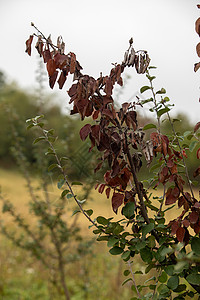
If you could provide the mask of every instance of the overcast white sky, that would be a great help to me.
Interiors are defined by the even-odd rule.
[[[0,69],[5,72],[9,80],[15,80],[23,88],[31,89],[36,86],[35,73],[37,66],[36,54],[30,58],[25,52],[25,42],[34,29],[29,25],[32,21],[46,35],[52,34],[52,40],[56,41],[58,35],[62,35],[66,45],[66,52],[70,51],[75,52],[79,61],[84,69],[83,72],[95,77],[99,76],[101,70],[104,76],[109,73],[112,63],[121,62],[131,36],[134,40],[135,50],[144,49],[148,50],[151,60],[151,64],[157,66],[157,70],[153,73],[158,77],[155,83],[157,88],[165,87],[167,94],[175,105],[177,111],[185,112],[194,121],[199,121],[200,105],[199,101],[200,91],[200,70],[194,74],[193,67],[194,63],[200,61],[196,54],[196,45],[200,40],[194,29],[195,20],[200,16],[200,11],[196,6],[200,1],[190,0],[105,0],[98,1],[94,0],[36,0],[32,1],[26,0],[0,0]],[[144,85],[148,84],[144,75],[137,75],[135,69],[130,68],[129,73],[132,77],[127,86],[127,90],[122,97],[121,102],[125,102]],[[66,92],[62,92],[60,97],[68,99]],[[67,85],[64,90],[68,89]]]

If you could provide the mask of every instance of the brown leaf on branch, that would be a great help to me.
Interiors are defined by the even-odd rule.
[[[105,184],[100,184],[99,189],[98,187],[98,192],[102,194],[105,188]]]
[[[46,66],[47,66],[48,75],[51,76],[55,73],[56,69],[56,65],[54,59],[49,59]]]
[[[196,51],[198,56],[200,57],[200,43],[198,43],[196,47]]]
[[[198,35],[200,36],[200,18],[198,18],[195,23],[195,29]]]
[[[106,77],[105,85],[105,89],[104,90],[106,94],[108,97],[112,95],[112,91],[113,87],[112,82],[110,77],[108,77],[107,79]]]
[[[198,176],[199,174],[200,176],[200,167],[199,167],[194,171],[193,176],[194,178]]]
[[[174,204],[178,199],[180,193],[178,188],[177,187],[171,188],[172,187],[168,188],[166,195],[166,199],[165,204],[166,205]]]
[[[200,122],[199,122],[195,125],[194,130],[195,133],[200,127]]]
[[[55,71],[52,76],[49,76],[49,85],[51,89],[52,87],[52,90],[54,86],[57,78],[58,72],[59,71]]]
[[[26,48],[25,52],[28,53],[29,56],[31,56],[31,46],[33,39],[33,35],[30,35],[29,39],[26,41]]]
[[[179,227],[179,222],[175,220],[176,221],[172,221],[168,224],[171,226],[171,233],[172,235],[176,234],[176,232]]]
[[[112,206],[113,210],[117,215],[118,208],[123,204],[124,196],[123,194],[114,192],[112,198]]]
[[[51,58],[51,53],[49,49],[45,49],[43,52],[43,55],[44,63],[47,63],[52,57]]]
[[[179,242],[183,242],[184,241],[185,233],[186,232],[184,228],[183,227],[179,227],[176,232],[176,236]]]
[[[197,71],[200,67],[200,61],[199,63],[195,63],[194,66],[194,72],[198,72]]]
[[[35,47],[37,50],[40,56],[41,57],[43,53],[43,46],[42,37],[40,34],[38,37],[38,40]]]
[[[87,124],[81,128],[80,131],[80,137],[83,142],[87,137],[91,131],[91,125],[89,124]]]
[[[71,57],[70,68],[70,74],[71,74],[75,73],[76,65],[76,55],[74,53],[70,52]]]
[[[199,214],[195,211],[192,211],[189,216],[190,223],[192,224],[196,224],[197,223],[199,218]]]
[[[59,89],[63,89],[62,88],[65,82],[67,77],[65,72],[62,71],[58,80],[59,88]]]
[[[107,198],[108,199],[109,199],[111,188],[109,186],[105,191]]]

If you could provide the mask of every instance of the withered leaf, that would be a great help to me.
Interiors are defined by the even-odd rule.
[[[49,49],[45,49],[43,52],[43,57],[44,63],[47,63],[52,57],[51,58],[51,53]]]
[[[99,114],[99,110],[95,110],[95,112],[94,110],[92,116],[93,120],[96,120],[97,119]]]
[[[89,124],[87,124],[83,126],[80,130],[80,137],[83,142],[87,137],[88,135],[91,131],[91,125]]]
[[[197,223],[199,218],[199,214],[195,211],[192,211],[189,216],[190,223],[192,224],[196,224]]]
[[[171,225],[171,234],[174,235],[179,227],[179,222],[177,221],[173,221]]]
[[[49,59],[47,63],[47,67],[48,75],[51,76],[53,75],[56,70],[56,65],[54,59]]]
[[[112,95],[112,93],[113,85],[110,77],[109,76],[106,80],[105,85],[105,89],[104,90],[106,94],[108,97]]]
[[[195,125],[194,130],[195,133],[200,127],[200,122],[199,122]]]
[[[108,187],[105,192],[107,197],[108,200],[109,198],[111,189],[112,188]]]
[[[183,227],[179,227],[176,232],[176,236],[179,242],[183,242],[184,241],[185,233],[186,232],[184,228]]]
[[[49,76],[49,86],[53,89],[54,86],[57,78],[58,72],[59,71],[55,71],[52,76]]]
[[[70,74],[73,74],[75,72],[76,66],[76,55],[72,52],[70,52],[71,59],[70,66]]]
[[[43,44],[41,35],[39,35],[38,38],[38,40],[35,47],[37,50],[41,58],[43,51]]]
[[[194,66],[194,72],[198,72],[197,71],[200,67],[200,61],[199,63],[195,63]]]
[[[114,192],[112,198],[112,205],[113,211],[117,214],[118,209],[123,203],[124,196],[123,194]]]
[[[198,56],[200,57],[200,43],[198,43],[196,47],[196,51]]]
[[[200,18],[198,18],[195,23],[195,29],[198,35],[200,36]]]
[[[184,219],[182,222],[183,226],[187,228],[188,226],[189,228],[190,222],[186,219]]]
[[[98,192],[102,194],[105,188],[105,184],[100,184],[99,189],[98,187]]]
[[[29,56],[31,56],[31,46],[33,39],[33,35],[30,35],[29,39],[26,41],[26,48],[25,52],[28,53]]]
[[[67,77],[64,73],[63,71],[62,71],[58,80],[59,88],[60,89],[62,89]]]
[[[95,140],[98,146],[100,139],[100,125],[92,125],[91,128],[91,134]]]
[[[194,171],[193,176],[194,178],[198,176],[199,174],[200,176],[200,167],[199,167]]]

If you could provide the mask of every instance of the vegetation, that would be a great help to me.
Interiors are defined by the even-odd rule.
[[[53,129],[48,127],[42,114],[27,120],[28,129],[34,129],[35,136],[34,145],[46,145],[45,155],[47,159],[48,171],[55,170],[59,173],[56,186],[61,190],[59,202],[51,202],[47,196],[42,200],[34,196],[29,176],[25,175],[31,196],[31,210],[40,226],[29,227],[9,202],[2,195],[3,211],[14,217],[14,223],[25,232],[18,237],[2,225],[2,232],[19,247],[28,251],[50,270],[54,269],[50,259],[56,260],[53,281],[59,293],[68,300],[73,297],[74,291],[70,291],[70,284],[67,279],[66,267],[72,252],[65,254],[65,250],[71,246],[78,253],[79,247],[75,247],[77,239],[77,229],[76,218],[80,214],[88,220],[98,242],[106,242],[111,255],[119,257],[126,267],[123,273],[126,278],[122,285],[128,285],[126,297],[133,299],[180,299],[200,297],[200,237],[200,205],[199,196],[195,192],[195,188],[199,183],[195,180],[200,174],[200,168],[197,163],[191,178],[187,165],[188,156],[194,152],[198,162],[200,158],[199,137],[200,121],[192,128],[188,128],[183,134],[176,131],[175,123],[180,121],[170,117],[172,106],[164,88],[157,89],[154,85],[155,77],[155,67],[150,65],[150,60],[147,51],[135,51],[131,38],[122,64],[115,64],[107,76],[102,75],[97,79],[82,73],[82,68],[73,52],[65,53],[65,45],[61,37],[58,37],[56,45],[32,24],[36,31],[26,42],[26,52],[31,56],[31,46],[35,35],[37,39],[36,48],[46,65],[51,89],[57,81],[61,90],[67,78],[72,73],[74,82],[68,92],[73,107],[71,115],[79,114],[82,121],[91,118],[80,130],[80,140],[90,142],[89,152],[95,150],[100,156],[94,172],[101,171],[105,174],[95,187],[99,194],[105,193],[105,197],[110,199],[113,212],[117,215],[121,211],[118,218],[108,217],[102,212],[96,217],[94,211],[73,187],[83,185],[79,181],[71,182],[68,173],[68,167],[65,163],[66,158],[57,151],[57,137]],[[123,85],[122,74],[127,67],[132,67],[140,74],[144,74],[149,82],[139,90],[147,96],[144,101],[138,98],[136,102],[124,103],[116,109],[113,97],[114,84]],[[140,126],[137,114],[137,106],[145,106],[150,105],[149,111],[155,114],[155,119],[147,124]],[[65,212],[67,199],[73,199],[77,206],[73,213],[75,220],[70,226],[67,224]],[[142,162],[150,171],[150,176],[140,176]],[[171,130],[165,133],[161,124],[166,118]],[[16,157],[19,158],[21,152],[20,143],[16,137]],[[37,151],[39,160],[36,165],[42,166],[40,147]],[[48,179],[46,175],[43,186],[46,196]],[[24,171],[27,165],[24,159],[20,164]],[[200,36],[199,24],[197,19],[196,30]],[[54,163],[49,162],[47,157],[53,157]],[[138,267],[138,260],[143,265]],[[196,72],[199,64],[195,64]],[[76,256],[75,263],[80,259]],[[197,54],[200,55],[197,44]],[[46,263],[47,256],[51,256]],[[85,248],[81,246],[81,251]]]

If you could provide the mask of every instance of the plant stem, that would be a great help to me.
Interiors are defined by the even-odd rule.
[[[134,286],[135,286],[136,291],[139,298],[140,300],[142,298],[138,289],[137,286],[135,279],[134,274],[132,270],[132,265],[130,261],[130,260],[126,263],[128,263],[129,269],[131,273]]]

